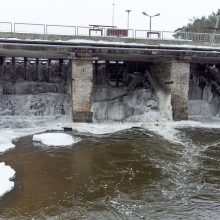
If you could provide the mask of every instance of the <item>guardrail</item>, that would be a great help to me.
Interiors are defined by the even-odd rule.
[[[44,24],[20,23],[4,22],[0,22],[0,32],[17,33],[41,34],[67,35],[72,36],[93,36],[116,37],[144,39],[150,39],[173,40],[184,40],[204,42],[213,42],[220,43],[220,34],[215,34],[215,36],[211,33],[205,33],[183,32],[160,31],[156,30],[145,30],[123,29],[118,29],[114,27],[107,26],[95,25],[87,27],[83,26],[54,25]]]
[[[77,36],[96,36],[113,37],[121,37],[134,38],[134,30],[132,29],[122,29],[112,28],[94,27],[90,27],[92,26],[86,27],[82,26],[78,26],[77,29]],[[115,30],[115,33],[113,33],[113,30]]]
[[[12,24],[13,26],[12,22],[0,22],[0,32],[12,32],[13,31],[12,28]]]
[[[76,28],[75,26],[61,25],[46,25],[45,34],[49,34],[62,35],[74,35],[72,36],[76,35]]]
[[[22,33],[39,34],[44,34],[46,33],[45,29],[45,25],[43,24],[39,24],[23,23],[14,23],[14,32],[17,33]]]

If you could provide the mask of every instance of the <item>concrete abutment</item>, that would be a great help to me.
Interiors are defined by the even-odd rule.
[[[170,62],[153,64],[151,68],[151,72],[156,81],[158,85],[163,91],[162,92],[164,93],[163,98],[170,101],[166,102],[165,106],[163,105],[164,111],[166,108],[170,108],[170,104],[172,106],[173,120],[177,121],[178,120],[187,120],[188,118],[188,97],[189,83],[190,63],[181,62],[177,61],[172,61]]]

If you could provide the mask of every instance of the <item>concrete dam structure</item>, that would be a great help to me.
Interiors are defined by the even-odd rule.
[[[72,116],[73,122],[112,121],[150,121],[160,117],[177,120],[187,120],[189,115],[203,115],[218,116],[220,108],[220,83],[219,79],[220,49],[217,44],[203,43],[188,41],[175,41],[95,37],[78,37],[74,39],[63,36],[47,35],[45,40],[45,35],[18,34],[15,39],[0,39],[0,115],[57,115],[64,114]]]

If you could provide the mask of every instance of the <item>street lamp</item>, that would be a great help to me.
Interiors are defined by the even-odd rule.
[[[159,16],[160,16],[160,13],[158,13],[154,15],[149,15],[145,12],[142,13],[142,14],[149,17],[150,19],[150,33],[151,31],[151,21],[152,17]]]
[[[127,22],[127,29],[129,29],[129,13],[132,11],[130,10],[126,10],[124,11],[128,13]]]
[[[115,4],[113,2],[112,15],[112,26],[114,26],[114,16]]]

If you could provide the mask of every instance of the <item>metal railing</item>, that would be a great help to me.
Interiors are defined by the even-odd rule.
[[[12,32],[13,31],[12,28],[12,24],[13,26],[12,22],[0,22],[0,32]]]
[[[62,35],[76,35],[76,28],[75,26],[59,25],[46,25],[46,27],[45,34],[49,34]]]
[[[124,29],[110,28],[106,28],[102,27],[96,28],[82,26],[78,26],[77,29],[77,36],[97,36],[110,37],[108,31],[108,30],[112,29],[121,31],[122,34],[124,30],[124,34],[120,35],[120,37],[123,37],[134,38],[134,30],[132,29]],[[115,37],[119,37],[116,33]],[[112,38],[112,35],[111,36]]]
[[[39,24],[23,23],[14,23],[14,32],[17,33],[22,33],[39,34],[44,34],[46,33],[45,29],[45,25],[43,24]]]
[[[215,34],[215,36],[211,33],[204,33],[182,32],[161,31],[155,30],[145,30],[123,29],[118,29],[114,27],[102,26],[95,25],[87,27],[83,26],[54,25],[44,24],[20,23],[4,22],[0,22],[0,32],[17,33],[41,34],[67,35],[70,36],[89,36],[112,37],[117,37],[143,39],[150,39],[173,40],[180,40],[204,42],[213,42],[220,43],[220,34]]]
[[[161,33],[162,33],[161,31],[151,30],[152,31],[148,30],[135,30],[135,38],[140,38],[144,39],[148,38],[153,39],[161,39],[161,35],[162,37]]]

